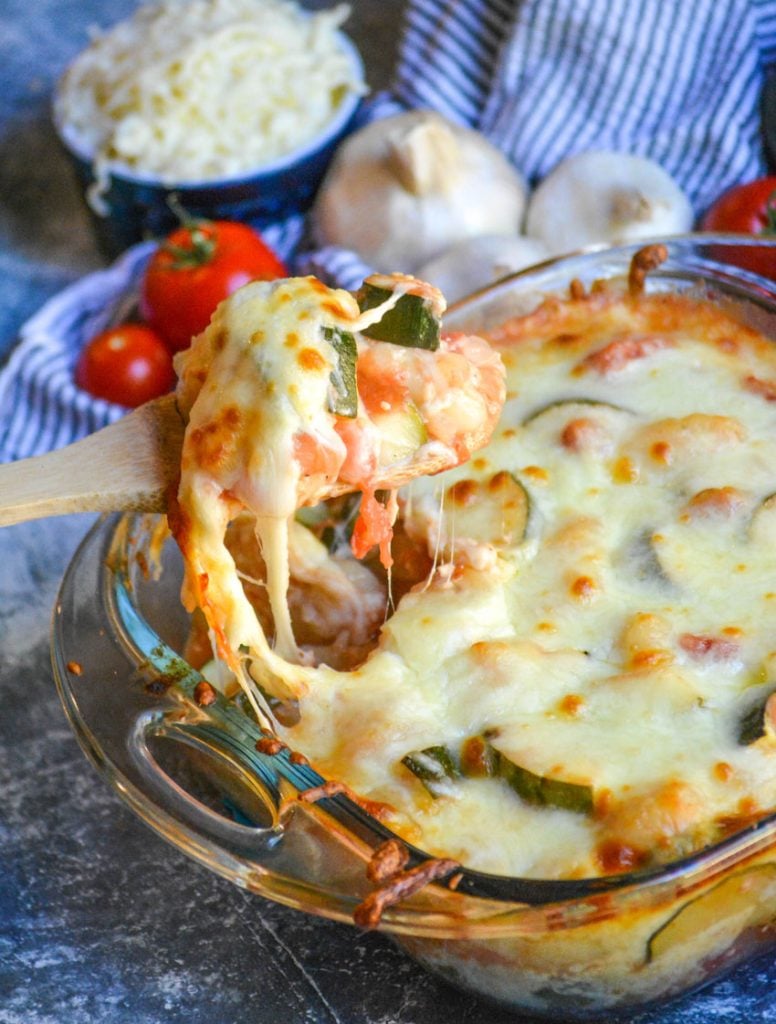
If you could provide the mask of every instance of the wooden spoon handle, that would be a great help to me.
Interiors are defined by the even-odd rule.
[[[0,526],[42,517],[86,511],[165,511],[167,489],[178,477],[184,427],[172,394],[142,406],[115,423],[67,447],[39,456],[0,466]]]

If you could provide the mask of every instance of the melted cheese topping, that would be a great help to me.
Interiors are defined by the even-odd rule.
[[[414,460],[441,469],[456,465],[489,436],[504,398],[503,366],[499,357],[480,339],[444,339],[437,351],[424,351],[358,337],[412,290],[437,314],[444,306],[439,293],[413,278],[378,278],[393,291],[383,303],[363,313],[351,293],[327,288],[312,277],[249,284],[219,306],[209,326],[176,360],[179,405],[188,422],[183,443],[180,487],[170,521],[185,560],[184,603],[204,610],[216,650],[241,681],[263,719],[253,682],[278,697],[298,696],[306,691],[310,679],[299,664],[306,659],[295,643],[287,602],[289,577],[288,522],[298,506],[329,494],[333,486],[364,491],[361,534],[387,547],[397,503],[380,506],[373,494],[378,487],[391,487],[395,472],[402,480],[413,473]],[[223,538],[228,524],[243,508],[252,512],[266,570],[266,585],[274,622],[275,642],[273,649],[246,594]],[[331,391],[342,386],[343,364],[332,339],[332,331],[348,332],[359,374],[356,415],[343,417],[331,411]],[[406,447],[397,449],[378,427],[388,413],[410,421],[412,438]],[[450,420],[450,400],[460,401],[463,413]]]
[[[776,359],[772,344],[710,304],[670,295],[630,300],[602,291],[566,304],[553,303],[492,333],[508,366],[508,400],[491,443],[468,463],[432,479],[419,479],[400,493],[403,531],[436,563],[436,571],[402,598],[369,658],[355,671],[306,668],[309,685],[299,702],[300,720],[284,736],[323,772],[394,808],[390,823],[401,835],[435,855],[452,856],[477,869],[521,876],[580,877],[629,869],[686,854],[759,817],[776,804],[776,751],[772,702],[761,707],[776,684],[776,455]],[[512,763],[536,776],[592,790],[592,811],[537,805],[519,796],[503,777],[454,777],[433,795],[403,759],[442,745],[458,757],[467,740],[483,735]],[[741,724],[754,713],[762,726],[745,738]]]

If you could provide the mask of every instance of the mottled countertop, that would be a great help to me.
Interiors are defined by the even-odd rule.
[[[306,916],[247,894],[172,849],[135,818],[88,765],[67,723],[55,693],[48,651],[50,616],[62,574],[90,519],[45,520],[0,531],[0,1024],[313,1024],[475,1024],[507,1024],[520,1018],[463,995],[420,970],[384,937]],[[4,0],[0,4],[0,355],[11,347],[20,323],[50,295],[100,263],[74,181],[57,146],[47,114],[52,82],[85,40],[86,26],[117,20],[135,5],[129,0]],[[638,1018],[640,1024],[776,1024],[776,965],[760,960],[693,998]],[[393,59],[400,2],[358,0],[349,29],[367,58],[373,85],[386,83]]]

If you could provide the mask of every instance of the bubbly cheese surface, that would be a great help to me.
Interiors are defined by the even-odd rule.
[[[624,295],[612,286],[544,306],[489,333],[507,368],[506,401],[490,443],[457,467],[400,489],[392,577],[370,555],[362,566],[314,525],[285,521],[309,465],[300,454],[299,437],[313,438],[315,459],[335,449],[345,429],[324,407],[333,362],[322,324],[361,325],[354,297],[304,280],[248,286],[179,360],[181,402],[188,417],[180,500],[193,519],[178,535],[188,559],[189,585],[217,610],[226,648],[239,651],[252,680],[293,706],[294,714],[276,721],[277,731],[320,770],[383,808],[386,823],[412,844],[480,870],[518,876],[577,878],[643,868],[701,848],[769,813],[776,803],[776,360],[772,343],[713,303],[687,295]],[[474,340],[453,337],[427,359],[398,346],[359,340],[358,453],[374,426],[361,405],[384,412],[397,381],[428,423],[455,448],[483,379],[473,363],[448,360],[462,346],[486,369],[491,358]],[[237,505],[256,511],[264,565],[257,565],[252,529],[243,529],[225,546],[222,534]],[[291,579],[289,620],[283,625],[274,602],[260,611],[263,571],[270,591],[279,574]],[[351,506],[323,505],[323,521],[345,531]],[[301,656],[284,650],[284,627]]]
[[[696,850],[763,815],[776,804],[776,739],[773,732],[776,678],[776,369],[773,344],[705,300],[660,294],[633,299],[601,291],[566,303],[552,303],[491,333],[508,367],[508,399],[491,443],[467,463],[437,477],[417,480],[399,493],[404,536],[434,567],[399,600],[368,659],[353,671],[305,668],[309,683],[286,739],[329,777],[343,779],[363,796],[390,806],[389,823],[410,842],[482,870],[521,876],[581,877],[645,867]],[[458,768],[431,791],[416,763],[442,747]],[[501,756],[501,772],[466,770],[483,741]]]

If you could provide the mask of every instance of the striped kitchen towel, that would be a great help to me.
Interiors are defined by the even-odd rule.
[[[409,0],[393,90],[394,109],[432,108],[457,123],[478,128],[535,185],[566,157],[592,149],[620,151],[655,159],[686,191],[698,216],[729,186],[766,173],[760,107],[766,68],[776,62],[776,0]],[[305,255],[305,269],[348,287],[369,269],[353,252],[329,249]]]
[[[687,192],[698,215],[729,185],[764,174],[765,163],[760,126],[760,95],[767,66],[776,60],[776,0],[408,0],[393,89],[365,106],[365,118],[372,119],[407,108],[432,108],[458,123],[476,127],[501,149],[532,184],[543,178],[564,157],[590,149],[611,149],[650,157],[660,163]],[[13,358],[0,376],[0,460],[28,456],[65,443],[121,414],[115,406],[87,398],[71,384],[71,371],[78,348],[100,316],[97,291],[104,289],[104,305],[109,305],[121,283],[130,288],[138,267],[130,256],[93,285],[76,285],[29,322]],[[292,262],[298,272],[311,272],[344,287],[356,287],[370,269],[352,251],[329,248],[297,255]],[[269,235],[284,250],[294,247],[301,233],[301,218],[294,218]]]

